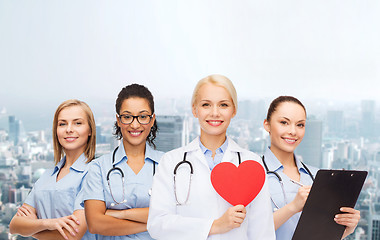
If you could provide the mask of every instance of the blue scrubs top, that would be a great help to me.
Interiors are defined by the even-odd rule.
[[[60,170],[64,165],[66,161],[66,157],[62,158],[60,162],[56,165],[54,169],[45,171],[44,173],[35,184],[32,190],[26,199],[25,203],[35,208],[38,218],[43,219],[58,218],[70,215],[76,210],[83,210],[83,208],[80,204],[83,196],[79,193],[82,187],[82,183],[88,172],[89,164],[86,163],[86,158],[83,153],[74,163],[70,168],[70,172],[57,182],[57,176]],[[87,231],[81,239],[95,239],[95,236]]]
[[[149,192],[152,186],[153,174],[154,169],[152,164],[156,165],[164,153],[153,149],[146,143],[145,160],[145,164],[138,174],[134,173],[127,163],[127,157],[124,148],[122,141],[118,149],[115,154],[114,165],[123,171],[125,180],[124,185],[125,198],[127,202],[113,206],[110,204],[115,203],[113,197],[118,202],[123,202],[123,192],[122,179],[119,171],[113,170],[110,176],[110,185],[112,189],[112,197],[110,193],[110,189],[107,182],[107,175],[109,171],[113,166],[112,161],[113,152],[102,156],[92,162],[88,175],[86,179],[85,186],[83,190],[84,194],[83,205],[85,200],[99,200],[105,202],[107,209],[114,209],[118,210],[134,208],[142,208],[149,207],[150,196]],[[99,239],[152,239],[147,231],[136,234],[121,236],[107,236],[97,235],[98,240]]]
[[[277,177],[273,174],[267,174],[267,179],[270,193],[272,201],[272,206],[273,212],[277,210],[276,204],[280,208],[293,201],[297,193],[300,186],[296,184],[291,182],[289,177],[283,172],[284,169],[281,163],[272,152],[268,147],[264,155],[265,161],[268,167],[269,171],[273,171],[280,175],[281,179],[282,178],[286,200],[286,202],[284,198],[284,194],[280,183]],[[301,214],[300,212],[294,215],[280,227],[276,231],[276,240],[287,240],[292,239],[293,235]],[[303,166],[300,160],[295,157],[296,160],[296,164],[300,174],[300,182],[304,185],[312,185],[313,181],[307,171]],[[316,173],[319,169],[312,167],[307,166],[315,178]]]

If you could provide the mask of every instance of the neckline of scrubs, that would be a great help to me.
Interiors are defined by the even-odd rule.
[[[65,179],[71,174],[72,170],[78,172],[83,172],[85,169],[86,162],[85,164],[86,159],[84,155],[84,153],[82,153],[69,168],[69,172],[64,176],[58,180],[58,176],[63,167],[65,166],[66,162],[66,156],[64,156],[61,160],[54,168],[52,175],[56,174],[55,180],[57,184],[61,182]]]
[[[137,176],[136,177],[144,173],[140,173],[143,172],[143,169],[146,168],[147,162],[147,160],[146,162],[147,158],[144,159],[144,164],[142,168],[140,169],[138,173],[135,173],[135,172],[128,164],[126,160],[125,163],[127,166],[127,171],[134,174],[133,175],[133,176]],[[152,171],[153,173],[153,170]]]

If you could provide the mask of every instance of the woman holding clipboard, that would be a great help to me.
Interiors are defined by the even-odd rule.
[[[305,134],[306,116],[306,110],[303,104],[296,98],[289,96],[280,96],[272,101],[268,110],[267,117],[264,121],[264,128],[269,133],[271,142],[270,146],[266,151],[263,157],[264,166],[267,173],[267,179],[269,186],[274,216],[274,223],[276,231],[276,239],[288,240],[292,238],[303,208],[311,188],[315,176],[318,169],[312,167],[308,167],[297,158],[294,153],[295,149],[301,142]],[[353,233],[360,219],[360,211],[347,207],[341,207],[342,214],[336,214],[334,221],[339,224],[346,226],[342,239]]]
[[[265,239],[266,240],[275,239],[274,229],[268,188],[266,182],[261,191],[253,201],[245,207],[241,205],[233,206],[219,196],[212,186],[210,178],[211,171],[219,162],[229,162],[237,165],[241,162],[251,159],[260,162],[260,157],[253,153],[238,146],[226,133],[228,127],[237,110],[237,94],[232,82],[227,78],[221,75],[211,75],[199,81],[194,90],[192,101],[192,113],[198,119],[200,127],[200,135],[189,144],[185,146],[166,153],[162,158],[153,182],[148,221],[148,231],[154,239],[177,240],[201,240],[209,239],[228,240],[232,239],[243,240]]]

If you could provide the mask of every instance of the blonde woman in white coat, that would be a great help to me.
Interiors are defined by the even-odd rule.
[[[151,236],[156,239],[187,239],[191,240],[214,239],[237,239],[241,240],[264,239],[268,240],[275,239],[273,216],[271,212],[271,202],[266,182],[261,191],[253,201],[245,207],[241,205],[233,206],[220,197],[213,187],[210,178],[211,171],[219,162],[230,162],[238,166],[240,154],[241,161],[250,160],[255,160],[261,163],[260,157],[255,154],[240,147],[231,139],[226,136],[227,129],[232,118],[236,115],[237,105],[236,91],[231,81],[226,77],[219,75],[211,75],[199,81],[194,90],[192,101],[192,113],[199,120],[201,135],[186,146],[169,152],[162,158],[153,182],[148,221],[148,230]],[[192,164],[185,163],[177,167],[176,176],[174,176],[174,169],[184,158]],[[191,167],[194,172],[190,177]]]

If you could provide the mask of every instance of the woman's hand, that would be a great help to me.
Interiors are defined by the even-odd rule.
[[[64,229],[68,231],[72,236],[75,236],[79,231],[78,227],[80,223],[75,215],[71,215],[63,217],[52,219],[44,219],[44,224],[47,230],[57,230],[65,239],[69,239],[68,238],[63,230]]]
[[[38,219],[37,215],[31,210],[33,209],[29,209],[24,203],[22,206],[18,208],[16,215],[16,216],[20,216],[27,217],[33,219]]]
[[[291,211],[295,213],[302,211],[303,207],[304,207],[305,203],[310,191],[311,187],[312,186],[303,186],[299,188],[296,196],[294,199],[288,206]]]
[[[238,228],[243,222],[246,216],[246,208],[242,205],[237,205],[233,207],[231,207],[218,219],[214,221],[210,230],[210,235],[215,234],[221,234],[229,231],[235,228]]]
[[[341,225],[347,226],[346,227],[342,239],[349,235],[349,234],[353,233],[360,219],[360,211],[349,207],[343,207],[339,209],[341,210],[339,211],[344,212],[336,215],[334,219],[335,222]]]
[[[309,194],[311,187],[312,186],[303,186],[298,189],[298,190],[297,194],[293,201],[287,204],[283,207],[277,210],[273,213],[275,229],[276,230],[280,227],[287,221],[295,214],[301,211],[302,211]]]

